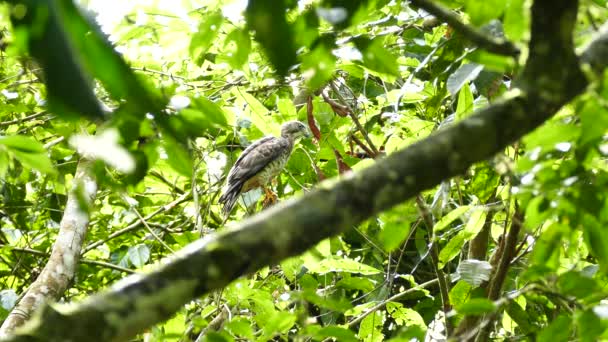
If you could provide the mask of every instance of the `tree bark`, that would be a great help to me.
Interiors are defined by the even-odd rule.
[[[89,206],[94,199],[97,191],[97,185],[90,172],[90,161],[81,161],[78,165],[75,176],[73,180],[74,186],[68,197],[64,214],[60,223],[60,229],[48,261],[38,277],[30,286],[19,302],[10,313],[0,328],[0,338],[9,336],[17,327],[21,326],[40,305],[48,300],[57,300],[67,288],[74,275],[88,226],[89,220],[88,208],[81,208],[82,205]]]

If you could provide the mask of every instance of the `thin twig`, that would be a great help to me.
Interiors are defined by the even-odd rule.
[[[46,149],[48,149],[64,141],[65,139],[64,135],[59,137],[46,143],[43,147]]]
[[[184,194],[184,190],[176,186],[174,182],[172,182],[165,177],[157,171],[151,171],[149,174],[167,185],[171,188],[171,190],[181,195]]]
[[[467,39],[483,49],[496,54],[517,57],[521,51],[511,42],[507,40],[495,38],[487,35],[469,25],[464,24],[456,14],[428,0],[410,0],[410,3],[421,8],[431,14],[450,25],[454,29],[459,32]]]
[[[83,255],[110,240],[139,228],[142,224],[141,220],[137,219],[126,227],[109,235],[107,238],[92,243],[83,249],[82,255]],[[175,200],[174,201],[159,208],[155,211],[145,216],[145,220],[149,220],[153,217],[161,213],[166,212],[172,209],[176,206],[190,199],[192,194],[190,193],[185,193]]]
[[[511,227],[506,237],[503,251],[495,273],[494,273],[489,285],[487,298],[494,301],[499,299],[501,291],[514,255],[517,244],[518,237],[523,224],[523,214],[517,206],[516,206],[511,225]],[[490,333],[491,324],[488,324],[482,328],[477,336],[476,341],[486,341]],[[490,316],[490,323],[493,319]]]
[[[351,134],[350,137],[358,146],[364,150],[367,155],[373,158],[375,156],[374,152],[369,149],[362,141],[353,134]]]
[[[348,107],[348,113],[368,144],[371,150],[374,152],[373,157],[375,158],[379,154],[378,150],[370,138],[367,131],[365,129],[361,124],[358,118],[353,109],[348,106],[348,102],[344,98],[337,87],[334,82],[330,82],[330,85],[340,100],[344,105]]]
[[[119,271],[131,274],[136,273],[136,271],[113,264],[105,262],[87,259],[81,258],[79,261],[79,263],[99,266]],[[34,249],[26,248],[22,248],[10,246],[11,245],[0,244],[0,248],[7,248],[12,251],[15,252],[25,253],[40,256],[47,257],[51,254]]]
[[[402,297],[410,294],[421,289],[423,289],[436,284],[440,281],[438,279],[434,279],[415,286],[402,292],[392,296],[371,308],[365,312],[348,323],[349,329],[354,327],[370,314],[374,312],[383,308],[387,303],[395,301]]]
[[[433,231],[434,223],[430,212],[424,200],[420,194],[416,198],[416,202],[421,215],[427,226],[430,243],[430,253],[434,270],[438,278],[443,309],[446,319],[446,326],[447,336],[450,336],[452,330],[452,326],[447,318],[448,314],[451,310],[451,306],[449,296],[449,285],[445,275],[439,266],[439,253],[437,245],[434,240],[435,240]]]
[[[0,122],[0,127],[23,123],[23,122],[35,119],[48,113],[45,111],[40,111],[42,112],[35,113],[30,115],[23,118]]]
[[[148,224],[146,220],[142,216],[139,212],[135,207],[131,207],[131,208],[142,223],[148,231],[161,245],[172,253],[176,252],[162,240],[153,230]]]

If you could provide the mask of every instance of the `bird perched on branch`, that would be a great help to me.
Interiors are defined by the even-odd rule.
[[[229,172],[224,192],[218,201],[223,204],[223,212],[226,217],[229,216],[240,195],[248,191],[261,187],[264,189],[265,197],[265,203],[272,203],[276,201],[276,195],[269,190],[265,186],[282,171],[290,156],[296,141],[300,138],[311,136],[305,124],[298,121],[291,121],[283,124],[281,128],[281,137],[266,136],[254,142],[243,151]]]

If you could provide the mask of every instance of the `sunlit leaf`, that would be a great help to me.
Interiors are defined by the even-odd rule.
[[[355,333],[348,329],[342,327],[336,326],[327,326],[322,328],[315,332],[315,337],[320,340],[323,340],[329,338],[334,338],[340,341],[344,341],[348,342],[350,341],[354,342],[359,341],[356,337]]]
[[[465,84],[461,89],[458,96],[458,105],[456,111],[456,119],[461,120],[473,112],[474,106],[474,99],[472,93],[468,84]]]
[[[572,327],[572,317],[561,315],[556,318],[552,320],[552,322],[537,335],[537,342],[562,342],[569,341],[570,334]]]
[[[362,54],[363,58],[362,65],[369,69],[388,76],[397,76],[400,74],[396,57],[390,52],[384,48],[380,40],[370,40],[363,38],[359,38],[354,40],[356,46]]]
[[[128,253],[129,260],[135,267],[140,268],[144,266],[148,261],[150,257],[150,250],[148,246],[144,244],[139,244],[129,248]]]
[[[477,316],[485,314],[492,312],[497,308],[495,304],[491,301],[485,298],[472,298],[465,303],[457,307],[456,309],[460,314]]]
[[[474,210],[462,231],[461,231],[448,241],[447,245],[439,252],[439,266],[442,267],[448,262],[455,258],[460,252],[465,243],[477,235],[483,226],[487,215],[486,211],[482,209]]]
[[[192,35],[189,48],[190,57],[200,66],[204,61],[205,55],[214,42],[216,37],[219,33],[220,27],[224,19],[221,13],[215,12],[206,15],[201,21],[196,33]]]
[[[190,177],[192,173],[192,169],[193,165],[192,158],[186,147],[168,138],[163,140],[163,147],[165,151],[167,157],[167,161],[172,168],[176,171],[185,176]]]
[[[466,0],[466,10],[470,17],[473,24],[479,26],[487,23],[491,20],[499,17],[502,13],[505,7],[505,2],[501,0],[478,1],[474,0]]]
[[[471,209],[471,206],[460,206],[445,215],[437,222],[433,228],[434,232],[438,233],[444,230],[453,222],[459,218],[465,213]]]
[[[313,264],[306,263],[306,266],[310,272],[323,275],[332,272],[340,272],[360,274],[365,275],[369,275],[381,273],[383,271],[351,259],[336,257],[328,257],[330,258],[325,258],[318,262]]]
[[[448,77],[447,84],[448,91],[454,96],[464,85],[471,81],[475,79],[483,69],[483,65],[472,63],[462,65],[453,73]]]
[[[5,160],[4,168],[8,166],[8,157],[6,153],[8,152],[24,165],[44,173],[54,173],[55,171],[53,164],[48,156],[46,151],[42,145],[37,141],[28,137],[16,135],[12,136],[6,136],[0,137],[0,161]],[[3,153],[3,149],[7,151]]]

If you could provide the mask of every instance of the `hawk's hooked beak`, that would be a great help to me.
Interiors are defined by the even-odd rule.
[[[305,138],[309,138],[312,137],[312,134],[308,128],[304,130],[304,136]]]

